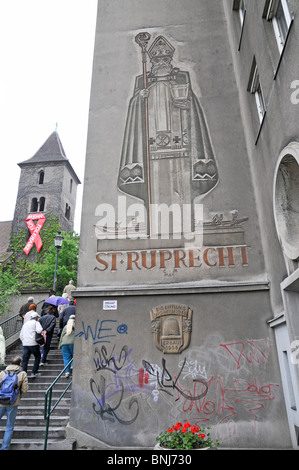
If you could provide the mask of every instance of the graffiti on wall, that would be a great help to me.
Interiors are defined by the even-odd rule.
[[[264,418],[269,406],[276,401],[279,385],[264,378],[270,351],[270,342],[268,338],[230,342],[224,342],[217,336],[208,338],[204,348],[191,348],[185,356],[181,355],[176,362],[163,355],[159,363],[154,363],[148,357],[140,358],[136,362],[133,349],[126,344],[119,346],[116,340],[128,333],[127,326],[115,320],[101,320],[93,327],[82,322],[82,327],[77,334],[83,341],[83,353],[85,343],[92,342],[94,349],[92,356],[92,371],[85,385],[90,397],[89,402],[81,405],[91,407],[95,415],[104,422],[130,425],[138,420],[142,406],[141,399],[151,403],[151,409],[159,413],[159,404],[163,403],[169,405],[170,415],[176,416],[180,413],[195,424],[216,424],[218,437],[223,442],[231,439],[238,434],[238,423],[246,417],[254,433],[258,422]]]

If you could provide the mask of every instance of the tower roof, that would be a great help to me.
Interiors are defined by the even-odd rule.
[[[31,158],[17,164],[21,168],[27,165],[39,163],[64,162],[72,173],[77,181],[77,184],[80,184],[80,181],[67,158],[60,139],[58,134],[55,130],[48,138],[45,142],[39,149]]]

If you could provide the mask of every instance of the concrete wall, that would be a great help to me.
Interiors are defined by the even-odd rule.
[[[288,427],[285,417],[282,386],[278,369],[275,342],[266,322],[271,315],[267,292],[229,292],[220,294],[211,293],[207,294],[153,295],[112,297],[80,299],[76,322],[75,362],[70,423],[74,435],[80,444],[80,434],[75,434],[74,429],[98,440],[108,446],[123,447],[154,447],[155,436],[179,420],[211,426],[213,439],[218,438],[224,447],[281,448],[290,445]],[[162,354],[154,345],[149,312],[155,306],[170,303],[187,305],[194,311],[190,346],[180,354]],[[103,300],[118,300],[117,311],[103,311]]]
[[[150,447],[155,444],[155,436],[178,420],[211,425],[213,438],[219,438],[223,447],[288,447],[290,443],[282,386],[273,334],[267,323],[273,316],[269,293],[268,273],[261,239],[255,191],[251,170],[225,13],[222,2],[206,0],[162,1],[110,1],[99,0],[84,187],[78,278],[75,353],[70,430],[82,443],[83,435],[90,436],[93,442],[118,448],[131,446]],[[193,201],[203,205],[203,241],[146,236],[135,240],[128,236],[101,236],[104,204],[115,209],[117,222],[126,230],[129,226],[120,207],[124,200],[127,206],[145,201],[141,187],[120,186],[122,148],[127,136],[125,128],[128,112],[136,102],[144,118],[142,102],[133,88],[142,72],[141,49],[134,39],[141,31],[151,33],[149,48],[161,34],[173,47],[173,66],[189,74],[191,90],[188,110],[197,99],[202,109],[201,130],[195,131],[192,119],[186,110],[191,139],[185,149],[187,161],[192,162],[201,136],[204,143],[200,151],[208,153],[217,169],[217,181],[206,190],[201,185]],[[179,173],[171,153],[158,154],[152,145],[150,152],[150,165],[156,177],[151,187],[153,199],[161,202],[173,192],[173,202],[180,196],[186,203],[188,190],[194,195],[192,165],[188,179],[183,160]],[[142,125],[136,118],[134,134],[133,125],[127,141],[135,135],[133,148],[140,146],[143,159]],[[155,77],[151,70],[149,75],[152,79],[149,98],[149,123],[153,125],[152,97],[156,96]],[[172,114],[176,114],[166,98],[155,114],[166,118],[166,101]],[[167,321],[174,324],[175,318],[178,330],[175,335]],[[197,163],[206,164],[208,159],[196,155]],[[107,218],[108,228],[114,227],[113,218]],[[125,161],[127,170],[136,167],[131,162]],[[180,79],[169,75],[169,82]],[[179,343],[183,348],[173,351]]]

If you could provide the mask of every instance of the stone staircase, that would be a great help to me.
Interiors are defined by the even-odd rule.
[[[61,349],[58,349],[58,338],[55,330],[53,337],[50,350],[47,359],[47,364],[44,366],[40,366],[39,371],[41,375],[35,378],[30,378],[33,362],[33,355],[30,357],[27,374],[28,374],[29,390],[22,398],[19,406],[10,450],[43,450],[46,430],[46,421],[44,418],[45,392],[64,368]],[[71,397],[71,386],[51,415],[48,433],[47,450],[72,450],[74,444],[67,439],[65,430],[69,419],[69,413]],[[71,378],[65,378],[63,373],[63,375],[54,386],[52,393],[52,407],[57,399],[65,389]],[[12,357],[18,354],[22,356],[22,346],[20,342],[7,352],[5,363],[8,365]],[[6,415],[2,420],[0,428],[0,443],[4,434],[6,422]]]

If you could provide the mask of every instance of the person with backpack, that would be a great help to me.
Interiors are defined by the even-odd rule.
[[[21,369],[21,364],[22,358],[19,356],[15,356],[12,360],[10,365],[7,366],[6,369],[0,372],[0,426],[1,424],[1,420],[5,413],[7,414],[7,420],[6,427],[2,443],[1,450],[9,450],[10,445],[14,429],[14,425],[20,400],[23,394],[25,394],[28,390],[28,380],[27,373]]]

